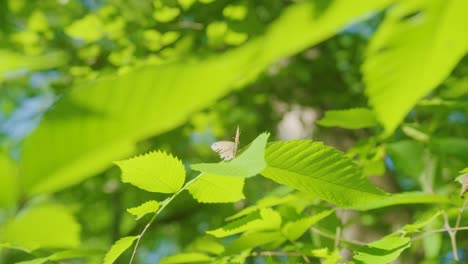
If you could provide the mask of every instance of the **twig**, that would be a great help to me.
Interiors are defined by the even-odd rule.
[[[426,237],[434,234],[437,233],[452,231],[455,231],[468,230],[468,226],[464,227],[460,227],[447,229],[445,228],[440,229],[432,230],[427,231],[426,233],[419,236],[413,238],[412,240],[415,241]]]
[[[340,239],[341,237],[341,227],[339,226],[338,225],[336,229],[335,240],[334,247],[335,249],[338,248]]]
[[[452,249],[454,257],[454,260],[458,262],[459,260],[457,249],[455,234],[455,230],[454,232],[450,227],[449,220],[447,213],[444,211],[443,210],[444,224],[445,226],[449,235],[451,241]]]
[[[142,231],[138,236],[132,255],[129,264],[132,264],[134,259],[141,239],[148,229],[150,227],[157,217],[165,208],[169,203],[189,186],[204,174],[205,173],[201,173],[196,177],[188,182],[180,189],[175,193],[164,201],[161,206],[154,214],[150,221],[146,224],[145,228]]]

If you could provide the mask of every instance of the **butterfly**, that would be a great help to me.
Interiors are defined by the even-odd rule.
[[[220,141],[216,142],[211,145],[212,150],[213,150],[218,153],[223,160],[231,160],[235,157],[237,150],[239,142],[239,127],[237,127],[236,134],[234,140],[234,142],[230,141]]]

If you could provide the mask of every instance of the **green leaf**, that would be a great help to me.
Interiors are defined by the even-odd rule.
[[[158,210],[160,206],[159,202],[155,201],[156,200],[152,200],[144,203],[139,206],[131,208],[128,208],[127,211],[135,216],[137,220],[141,218],[145,215],[150,213],[154,213]]]
[[[371,40],[367,58],[363,66],[364,79],[367,85],[366,92],[379,120],[384,126],[387,134],[391,134],[414,105],[424,96],[439,85],[450,73],[467,51],[468,43],[468,34],[460,34],[466,27],[466,16],[465,12],[468,8],[468,2],[464,0],[444,1],[433,0],[429,1],[416,0],[418,1],[401,1],[387,13],[384,20]]]
[[[226,248],[226,255],[230,255],[241,252],[246,250],[250,250],[256,247],[273,243],[284,241],[285,239],[279,231],[275,231],[273,232],[256,232],[243,234],[243,235],[235,240],[230,244]]]
[[[47,257],[43,257],[45,258],[38,258],[30,260],[18,262],[14,263],[16,264],[41,264],[45,263],[50,259]]]
[[[265,168],[266,164],[265,159],[265,147],[270,133],[263,133],[256,138],[251,144],[248,148],[232,161],[216,163],[207,163],[195,164],[191,165],[191,168],[198,171],[220,175],[227,176],[232,176],[246,178],[254,176],[261,172]]]
[[[174,255],[163,258],[160,263],[163,264],[172,264],[193,263],[197,263],[202,262],[204,263],[209,262],[213,259],[211,257],[205,254],[201,253],[182,253],[180,254]]]
[[[16,203],[19,194],[18,177],[18,171],[17,164],[9,157],[5,153],[1,152],[0,153],[0,208],[8,208],[12,206]]]
[[[202,252],[217,255],[221,254],[224,250],[224,246],[213,238],[212,236],[202,236],[204,237],[199,237],[194,241],[187,246],[186,251],[193,252]]]
[[[121,239],[114,243],[114,244],[110,249],[105,256],[103,264],[110,264],[114,263],[121,254],[129,248],[138,237],[139,236],[130,236],[122,238]]]
[[[6,223],[1,236],[0,235],[1,242],[5,242],[32,251],[41,248],[72,248],[80,246],[80,225],[68,211],[64,206],[53,204],[44,204],[28,208],[21,212],[12,220]]]
[[[122,169],[122,181],[129,183],[142,189],[150,192],[169,193],[175,193],[181,188],[185,180],[185,169],[181,161],[171,155],[159,151],[157,152],[153,152],[126,160],[115,162]]]
[[[28,71],[32,71],[48,69],[54,68],[62,65],[66,63],[67,59],[65,52],[53,52],[46,54],[33,56],[29,55],[25,55],[7,50],[0,50],[0,61],[2,62],[0,65],[0,83],[5,80],[7,80],[21,74],[27,73]],[[47,61],[47,63],[43,62]]]
[[[359,17],[387,6],[392,0],[375,0],[357,5],[349,0],[332,1],[323,9],[313,1],[304,1],[291,5],[282,12],[281,16],[266,29],[265,33],[239,47],[215,56],[203,56],[203,61],[189,58],[185,61],[139,67],[125,74],[105,76],[97,80],[79,85],[63,96],[44,116],[40,124],[25,140],[21,150],[21,183],[25,193],[30,196],[37,194],[54,192],[78,183],[111,166],[111,161],[125,158],[133,152],[135,143],[151,136],[158,135],[183,124],[191,114],[208,106],[235,88],[239,88],[252,81],[272,63],[281,58],[290,56],[332,36],[342,28]]]
[[[221,176],[213,174],[208,173],[201,176],[187,188],[191,194],[198,202],[205,203],[224,203],[235,202],[245,198],[243,191],[244,183],[245,179],[236,177],[225,176]]]
[[[374,201],[370,201],[366,204],[362,204],[351,207],[352,209],[359,210],[371,210],[391,206],[409,204],[450,204],[451,202],[447,197],[442,195],[425,193],[419,192],[407,192],[405,193],[394,194],[383,199]]]
[[[291,222],[286,223],[282,229],[282,232],[285,237],[291,241],[294,241],[298,239],[313,225],[321,220],[325,218],[335,211],[334,209],[330,210],[329,210],[321,212],[312,216],[302,218],[298,220]]]
[[[424,154],[424,150],[423,145],[419,142],[411,140],[404,140],[393,143],[386,144],[386,152],[390,157],[397,170],[401,175],[413,177],[418,178],[423,172],[425,165],[423,159]]]
[[[248,231],[250,232],[254,231],[267,230],[276,230],[280,228],[281,222],[281,218],[280,214],[273,210],[268,208],[264,208],[266,209],[261,209],[259,213],[255,213],[240,219],[234,221],[221,228],[215,230],[207,231],[207,233],[212,235],[216,237],[224,237],[239,233]]]
[[[245,208],[233,215],[226,218],[227,221],[231,221],[250,214],[262,208],[270,207],[290,202],[294,202],[301,198],[303,198],[297,195],[287,195],[282,197],[276,196],[272,195],[274,196],[268,196],[264,197],[257,201],[256,205],[253,205]]]
[[[428,225],[434,221],[438,217],[441,215],[441,211],[437,211],[434,213],[429,214],[424,217],[419,219],[414,223],[405,225],[402,229],[403,230],[406,232],[415,232],[424,227]]]
[[[356,129],[377,126],[378,124],[377,120],[373,112],[366,108],[352,108],[354,109],[340,110],[331,110],[325,112],[325,116],[321,119],[317,121],[318,124],[323,126],[330,127],[340,127],[350,129]]]
[[[379,263],[389,263],[396,259],[401,253],[403,251],[411,245],[411,240],[406,237],[401,237],[401,234],[392,234],[379,240],[373,242],[369,244],[355,252],[354,259],[357,263],[366,263],[370,264]]]
[[[373,185],[365,178],[361,174],[358,168],[350,159],[340,152],[319,142],[295,140],[286,142],[277,142],[269,145],[266,154],[267,167],[262,173],[262,175],[277,182],[314,195],[343,207],[368,203],[374,200],[378,200],[385,197],[385,193]]]

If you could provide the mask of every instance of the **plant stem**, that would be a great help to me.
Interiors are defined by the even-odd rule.
[[[447,213],[444,211],[443,210],[444,224],[445,226],[449,235],[451,241],[452,249],[455,261],[459,261],[455,236],[455,231],[454,231],[450,228],[449,219]]]
[[[155,212],[153,216],[150,220],[146,225],[142,231],[138,236],[132,255],[129,264],[132,264],[134,259],[141,239],[148,229],[152,224],[160,213],[165,209],[168,204],[172,202],[175,198],[176,197],[185,190],[186,190],[188,186],[189,186],[204,174],[205,173],[200,173],[200,174],[188,182],[180,189],[171,196],[166,199],[162,204],[160,208]]]

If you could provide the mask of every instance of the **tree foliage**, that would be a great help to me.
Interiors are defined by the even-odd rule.
[[[0,263],[128,263],[388,263],[399,259],[403,263],[467,261],[468,190],[468,80],[466,0],[424,0],[326,1],[316,0],[294,1],[163,0],[43,1],[8,0],[0,2]],[[233,160],[220,161],[208,145],[232,137],[236,127],[240,127],[240,143]]]

